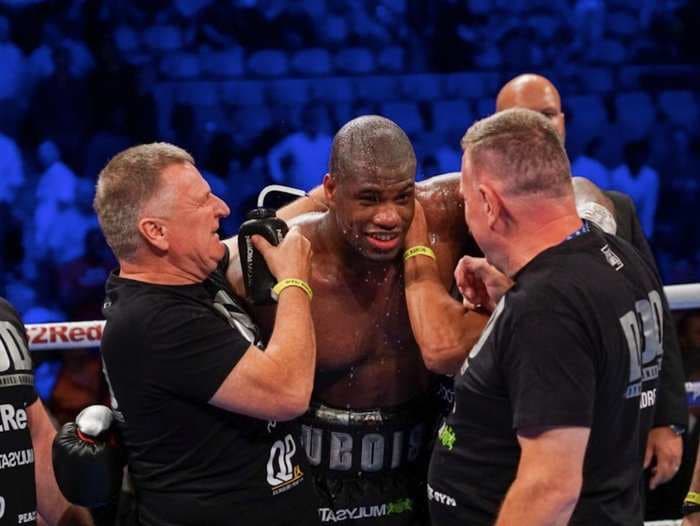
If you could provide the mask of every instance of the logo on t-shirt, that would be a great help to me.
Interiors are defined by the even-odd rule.
[[[297,464],[292,465],[292,459],[296,451],[296,444],[291,434],[287,434],[283,439],[275,441],[271,447],[269,459],[267,463],[267,482],[271,486],[273,495],[285,492],[299,484],[304,476],[300,466]]]
[[[8,468],[12,468],[34,463],[34,452],[32,448],[28,449],[13,451],[4,453],[0,453],[0,471]]]
[[[27,426],[27,414],[25,410],[20,408],[15,409],[14,405],[8,404],[0,404],[0,432],[12,431],[16,430],[25,429]]]
[[[16,327],[11,323],[6,321],[0,321],[0,373],[4,373],[0,378],[0,387],[20,385],[34,385],[34,380],[32,371],[32,363],[24,339],[20,334]],[[15,374],[6,374],[12,367]]]
[[[479,339],[473,347],[464,362],[460,370],[460,374],[464,375],[468,367],[469,360],[475,358],[478,354],[495,326],[495,322],[504,310],[505,302],[505,295],[501,297],[501,298],[495,308],[481,334]]]
[[[644,382],[655,380],[659,374],[659,362],[663,352],[662,344],[663,338],[663,307],[661,297],[658,291],[652,290],[648,295],[648,299],[643,299],[636,302],[634,310],[629,311],[619,319],[628,345],[630,369],[627,389],[624,398],[633,398],[641,395]]]
[[[614,253],[610,247],[606,244],[600,249],[606,259],[607,263],[611,266],[617,271],[621,270],[624,266],[624,264],[617,254]]]
[[[36,511],[32,511],[30,512],[18,514],[17,519],[17,524],[25,524],[32,523],[36,521]]]
[[[258,336],[257,328],[249,316],[240,310],[240,309],[227,292],[223,290],[219,290],[215,296],[213,307],[228,321],[229,325],[234,328],[251,344],[261,346]]]

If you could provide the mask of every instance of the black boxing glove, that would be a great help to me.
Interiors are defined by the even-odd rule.
[[[92,508],[106,505],[115,501],[120,493],[122,483],[123,469],[126,460],[125,453],[118,443],[116,434],[112,426],[113,415],[110,409],[105,406],[95,405],[86,408],[76,417],[76,421],[67,423],[63,426],[54,439],[52,449],[53,466],[57,483],[61,491],[70,503]]]

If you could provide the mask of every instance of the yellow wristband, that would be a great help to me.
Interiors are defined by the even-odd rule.
[[[430,248],[426,246],[418,245],[405,250],[403,257],[404,261],[419,255],[423,255],[435,260],[436,258],[434,251]]]
[[[292,287],[297,287],[303,290],[310,297],[308,298],[312,300],[313,294],[311,287],[304,281],[299,279],[291,278],[287,278],[277,283],[272,289],[272,293],[273,299],[277,300],[281,292],[287,288]]]
[[[700,505],[700,493],[689,491],[684,500],[684,502],[696,504]]]

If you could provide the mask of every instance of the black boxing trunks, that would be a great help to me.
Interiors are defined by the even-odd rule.
[[[319,518],[322,524],[346,524],[415,526],[428,524],[426,494],[427,459],[427,441],[433,426],[434,408],[426,398],[396,407],[362,411],[344,410],[313,403],[311,409],[301,420],[302,442],[308,458],[319,501]]]

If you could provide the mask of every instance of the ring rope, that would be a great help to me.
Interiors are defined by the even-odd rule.
[[[65,349],[99,347],[105,323],[104,319],[94,321],[68,322],[26,324],[30,350],[35,351],[58,349]],[[678,310],[700,308],[700,282],[691,284],[673,285],[664,287],[671,309]],[[697,393],[700,399],[700,386]]]

